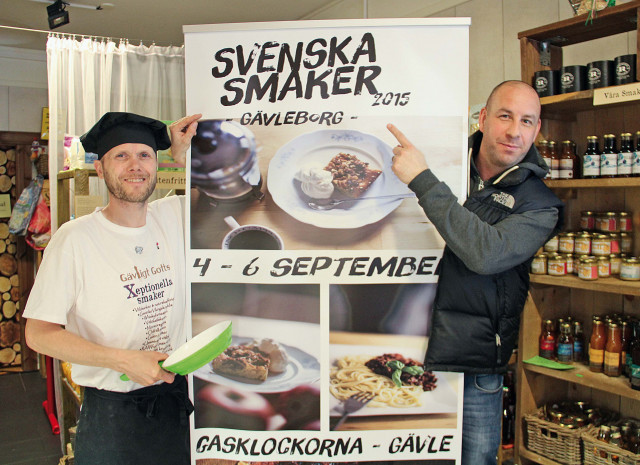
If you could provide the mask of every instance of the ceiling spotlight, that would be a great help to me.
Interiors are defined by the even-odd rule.
[[[48,18],[49,25],[50,29],[54,29],[61,26],[65,25],[69,23],[69,14],[66,10],[66,6],[70,4],[62,0],[57,0],[52,4],[47,6]]]

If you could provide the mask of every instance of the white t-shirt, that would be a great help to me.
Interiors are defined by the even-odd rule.
[[[186,340],[184,245],[184,197],[173,196],[152,202],[148,206],[146,225],[139,228],[130,228],[117,225],[107,220],[100,210],[64,224],[54,235],[46,249],[24,312],[23,316],[64,325],[67,330],[97,344],[115,348],[154,351],[170,353]],[[72,376],[76,384],[114,391],[125,392],[140,388],[138,384],[120,379],[121,373],[105,368],[72,364]]]

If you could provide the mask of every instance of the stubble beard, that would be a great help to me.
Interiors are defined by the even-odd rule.
[[[122,185],[123,184],[106,172],[104,174],[104,179],[107,189],[112,196],[119,200],[131,203],[145,203],[154,191],[157,181],[157,177],[152,175],[148,189],[136,195],[128,194]]]

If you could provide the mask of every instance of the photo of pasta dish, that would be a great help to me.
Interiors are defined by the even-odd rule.
[[[348,355],[338,358],[330,372],[330,392],[337,400],[344,401],[358,392],[367,392],[372,393],[376,396],[368,403],[367,407],[386,407],[403,408],[418,407],[422,405],[422,394],[426,391],[431,391],[436,388],[437,378],[433,372],[425,371],[421,363],[397,353],[386,353],[380,356],[374,357],[370,355]]]

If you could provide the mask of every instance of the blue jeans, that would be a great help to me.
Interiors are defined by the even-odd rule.
[[[463,417],[462,440],[462,465],[488,465],[497,463],[497,454],[501,439],[502,402],[503,394],[503,376],[499,374],[465,374],[464,383]]]

